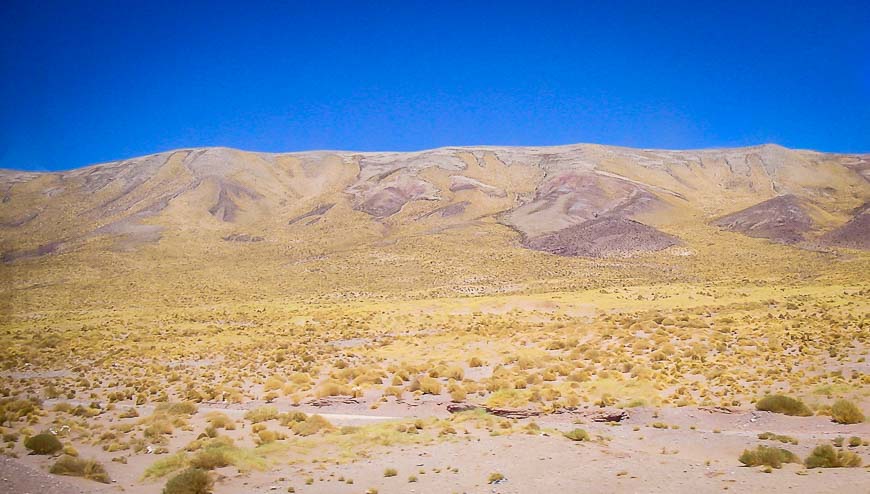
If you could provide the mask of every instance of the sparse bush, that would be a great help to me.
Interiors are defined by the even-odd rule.
[[[746,466],[754,467],[755,466],[766,466],[778,469],[781,468],[783,463],[800,463],[799,459],[794,453],[782,448],[771,447],[760,445],[754,450],[745,450],[738,459],[742,463]]]
[[[156,461],[148,467],[146,469],[143,475],[144,478],[157,478],[162,477],[170,473],[181,469],[187,466],[187,456],[183,450],[176,453],[163,457]]]
[[[281,425],[286,427],[296,423],[304,422],[308,417],[308,415],[302,412],[293,412],[289,413],[281,414],[278,418]]]
[[[784,435],[780,435],[770,432],[761,433],[757,435],[758,439],[767,440],[773,440],[778,441],[784,443],[798,444],[798,440],[792,437]]]
[[[799,400],[783,395],[767,395],[756,403],[756,409],[762,411],[768,411],[793,416],[809,416],[813,414],[806,405]]]
[[[210,470],[227,466],[232,463],[227,451],[225,448],[217,447],[209,447],[197,452],[190,460],[190,464],[192,467],[204,470]]]
[[[393,477],[397,476],[398,473],[396,469],[392,468],[387,468],[384,472],[384,477]]]
[[[861,446],[862,442],[861,438],[857,436],[853,436],[849,438],[848,445],[850,447],[856,447]]]
[[[856,424],[864,421],[865,417],[859,408],[853,403],[847,400],[839,399],[831,406],[831,417],[834,422],[845,424]]]
[[[210,426],[216,429],[234,430],[236,426],[234,421],[228,416],[222,412],[215,411],[210,413],[205,417]]]
[[[165,486],[162,492],[164,494],[210,494],[213,486],[213,481],[209,474],[203,470],[195,468],[190,468],[170,479]]]
[[[47,455],[55,453],[64,449],[62,444],[52,433],[41,433],[29,438],[25,442],[25,448],[29,450],[32,454],[43,455]]]
[[[302,436],[307,436],[318,433],[322,430],[331,430],[335,428],[326,418],[316,414],[308,417],[305,421],[294,424],[292,428],[293,432]]]
[[[494,472],[489,475],[488,480],[488,484],[493,484],[501,481],[505,479],[504,475],[501,475],[503,474],[496,472]]]
[[[410,387],[410,391],[420,391],[424,394],[438,395],[441,391],[441,384],[436,379],[429,377],[421,377],[413,381]]]
[[[815,448],[805,460],[805,464],[807,468],[829,468],[852,467],[859,467],[862,462],[861,457],[852,452],[840,450],[836,450],[830,445],[820,445]]]
[[[196,404],[192,402],[180,402],[178,403],[160,403],[155,409],[155,413],[162,412],[171,415],[192,415],[196,413],[198,409]]]
[[[80,477],[102,483],[109,483],[110,479],[104,467],[95,460],[86,460],[67,455],[60,458],[57,461],[50,469],[50,473],[54,474]]]
[[[569,439],[573,441],[589,441],[590,437],[587,431],[577,428],[565,433],[564,436]]]
[[[277,408],[270,406],[262,406],[247,412],[244,417],[246,420],[250,420],[254,424],[278,418],[279,414]]]
[[[270,443],[285,438],[284,435],[280,434],[277,432],[269,430],[262,430],[257,433],[257,437],[255,442],[259,445]]]

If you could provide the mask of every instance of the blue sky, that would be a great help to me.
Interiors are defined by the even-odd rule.
[[[41,170],[64,169],[183,147],[226,146],[266,152],[316,149],[411,150],[450,145],[546,145],[585,142],[659,148],[690,148],[749,145],[772,142],[790,147],[842,152],[870,152],[870,2],[485,2],[172,2],[148,1],[42,2],[5,0],[0,7],[0,167]]]

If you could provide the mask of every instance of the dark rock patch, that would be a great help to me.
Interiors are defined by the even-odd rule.
[[[870,250],[870,203],[865,203],[854,212],[853,218],[843,225],[833,230],[822,236],[821,240],[823,244],[832,246],[856,249]]]
[[[9,263],[17,260],[41,257],[58,252],[64,245],[64,243],[60,241],[56,242],[52,242],[47,244],[41,245],[34,249],[21,250],[17,250],[3,253],[0,257],[4,263]]]
[[[247,234],[232,234],[221,238],[225,241],[236,242],[260,242],[264,240],[264,237],[260,236],[254,236]]]
[[[782,195],[760,203],[745,209],[722,217],[712,222],[712,224],[724,229],[744,234],[751,237],[768,239],[774,242],[785,244],[793,244],[804,240],[804,234],[813,229],[814,223],[804,209],[798,198],[792,195]]]
[[[292,225],[312,216],[320,216],[324,214],[330,210],[335,204],[333,203],[329,203],[318,206],[304,214],[297,216],[293,218],[288,221],[288,225]]]
[[[660,231],[650,226],[625,218],[613,216],[608,216],[591,220],[545,235],[525,239],[523,245],[528,248],[564,256],[599,257],[657,251],[681,244],[679,238]]]
[[[30,214],[18,219],[7,222],[0,222],[0,227],[4,227],[15,228],[20,227],[28,223],[34,219],[39,215],[39,212],[34,212]]]
[[[465,212],[466,208],[470,205],[470,201],[460,201],[462,202],[453,203],[434,210],[421,216],[422,219],[436,214],[443,218],[447,218],[461,214]]]
[[[209,208],[209,213],[224,222],[231,222],[235,220],[236,216],[241,209],[234,199],[242,198],[255,199],[259,199],[263,196],[256,192],[234,183],[225,181],[221,181],[217,200],[215,204]]]

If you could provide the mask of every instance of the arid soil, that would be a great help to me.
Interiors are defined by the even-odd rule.
[[[757,435],[771,430],[799,441],[787,448],[804,457],[815,445],[831,441],[837,437],[870,436],[870,424],[838,425],[823,417],[790,417],[764,412],[686,407],[678,409],[630,409],[626,419],[616,423],[597,423],[572,414],[549,415],[519,420],[500,419],[487,428],[471,422],[455,424],[456,434],[427,443],[380,447],[373,443],[367,453],[348,461],[307,464],[293,462],[272,464],[267,470],[239,473],[233,468],[218,469],[215,493],[286,492],[291,487],[298,493],[359,493],[373,488],[383,493],[493,492],[497,493],[558,492],[626,493],[633,492],[781,492],[785,491],[823,493],[861,492],[868,485],[868,468],[809,470],[791,464],[770,473],[742,466],[735,460],[742,450],[760,443],[783,446],[775,441],[759,441]],[[44,474],[50,458],[28,455],[0,462],[1,492],[20,493],[107,492],[151,493],[160,491],[161,482],[139,480],[145,467],[160,456],[145,454],[125,464],[105,462],[114,482],[106,485],[78,479]],[[390,406],[390,417],[380,411],[357,414],[364,406],[301,407],[321,414],[337,426],[361,426],[374,423],[397,423],[435,412],[448,417],[444,404],[419,407]],[[241,422],[245,409],[206,406],[201,406],[191,424],[200,424],[206,413],[220,409]],[[561,434],[579,426],[590,434],[589,441],[573,442]],[[491,484],[488,480],[492,473],[502,474],[506,480]],[[398,471],[396,477],[385,477],[384,471],[390,467]],[[869,446],[850,448],[867,456]],[[151,407],[139,407],[140,415],[146,415]],[[90,449],[99,457],[112,456]],[[307,452],[316,457],[317,449]]]

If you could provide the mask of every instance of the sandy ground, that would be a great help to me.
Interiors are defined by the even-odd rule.
[[[4,493],[27,494],[76,494],[84,492],[92,492],[89,490],[85,491],[69,483],[62,477],[49,474],[30,466],[24,461],[0,456],[0,492]]]
[[[240,473],[231,466],[216,470],[215,493],[235,494],[264,492],[287,492],[291,487],[298,493],[361,493],[374,488],[380,493],[527,493],[532,492],[639,493],[774,492],[851,493],[870,492],[870,467],[806,470],[796,464],[768,473],[741,466],[737,459],[742,450],[761,444],[785,447],[803,458],[818,444],[828,443],[838,436],[870,438],[870,424],[837,425],[825,417],[791,417],[758,411],[719,412],[687,407],[657,410],[632,408],[629,419],[617,425],[589,422],[577,424],[578,416],[563,414],[512,421],[514,434],[497,436],[486,430],[457,423],[457,434],[430,445],[375,447],[352,463],[280,461],[269,470]],[[142,482],[140,473],[157,458],[152,455],[132,455],[127,466],[113,462],[98,448],[82,449],[83,454],[100,457],[114,481],[107,486],[75,478],[56,477],[46,473],[53,459],[26,455],[0,463],[0,490],[11,493],[116,492],[140,494],[160,492],[165,479]],[[406,417],[430,416],[439,406],[432,402],[417,408],[395,404],[387,410],[367,410],[360,414],[362,405],[334,405],[316,411],[337,425],[357,425]],[[799,439],[798,445],[759,440],[756,435],[767,430]],[[560,433],[577,427],[587,430],[593,439],[587,442],[571,442]],[[489,474],[498,472],[507,479],[499,484],[488,484]],[[850,447],[868,462],[870,446]],[[532,420],[542,429],[532,434],[520,430]],[[244,409],[215,408],[234,416],[243,413]],[[212,408],[203,406],[192,421],[197,422]],[[173,450],[192,438],[175,438]],[[395,468],[398,475],[385,478],[384,469]],[[667,429],[650,427],[656,421],[669,425]]]

